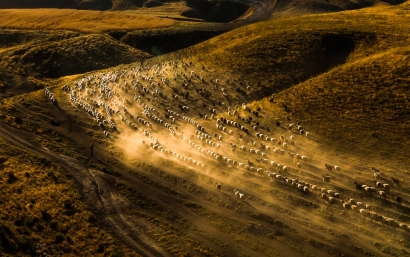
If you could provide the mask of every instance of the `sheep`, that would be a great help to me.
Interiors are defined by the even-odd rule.
[[[356,204],[359,208],[364,207],[364,203],[362,202],[356,202]]]
[[[312,190],[317,191],[320,189],[315,185],[313,185],[311,186]]]
[[[378,193],[381,199],[383,196],[386,201],[386,192],[384,191],[378,191]]]
[[[357,190],[362,191],[363,190],[362,186],[363,185],[356,182],[354,182],[356,189]]]
[[[399,223],[398,225],[399,227],[405,229],[406,231],[409,225],[403,223]]]
[[[332,171],[333,170],[333,166],[329,164],[325,163],[325,166],[326,170]]]
[[[289,169],[288,168],[287,166],[283,166],[282,170],[285,172]]]
[[[368,213],[366,209],[359,209],[359,213],[363,215],[367,215]]]
[[[299,163],[295,162],[295,164],[297,168],[301,168],[302,167],[301,163]]]
[[[369,212],[370,216],[374,219],[376,219],[380,216],[378,214],[372,211]]]
[[[328,195],[334,196],[335,192],[332,190],[327,190],[327,194],[330,194]]]
[[[349,198],[348,200],[348,204],[349,203],[353,205],[356,205],[357,203],[357,201],[353,199]]]
[[[335,202],[334,197],[330,196],[328,198],[329,203],[332,204]]]
[[[340,201],[340,197],[341,197],[340,193],[334,193],[333,197],[338,199],[338,201]]]
[[[323,181],[328,182],[330,182],[330,176],[328,174],[324,174],[323,176],[322,174]]]
[[[216,182],[215,183],[216,187],[219,192],[221,189],[221,184],[220,184]]]
[[[347,202],[342,201],[343,208],[344,208],[348,210],[352,209],[351,208],[351,204],[349,203],[345,203]]]
[[[388,193],[390,190],[390,188],[389,184],[382,184],[382,188],[386,190]]]
[[[340,166],[333,166],[333,170],[338,172],[342,171],[341,170]]]
[[[365,191],[371,194],[375,193],[377,191],[375,187],[365,187]]]
[[[277,173],[272,172],[268,172],[268,177],[271,177],[269,178],[274,179],[277,174]]]
[[[396,228],[399,227],[399,223],[395,220],[390,218],[387,218],[386,223],[391,226]]]

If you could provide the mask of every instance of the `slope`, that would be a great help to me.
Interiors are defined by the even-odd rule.
[[[72,157],[89,169],[99,193],[102,207],[95,211],[118,238],[128,243],[136,252],[162,256],[172,255],[229,256],[408,256],[410,251],[409,204],[410,194],[406,158],[384,161],[379,158],[385,150],[400,148],[399,137],[408,140],[405,134],[408,121],[406,109],[397,110],[397,105],[407,108],[408,48],[408,18],[403,6],[392,8],[380,7],[360,11],[295,18],[262,23],[240,28],[183,51],[146,61],[143,67],[136,63],[80,75],[49,89],[46,95],[44,90],[2,100],[1,118],[2,137],[15,134],[15,143],[26,145],[33,151],[40,151],[44,147],[51,151],[57,162]],[[355,189],[353,181],[375,187],[372,165],[381,170],[377,180],[390,185],[390,190],[378,187],[376,191],[386,190],[384,199],[376,192]],[[363,115],[384,128],[382,141],[367,141],[375,127],[360,124]],[[287,115],[295,123],[298,119],[310,136],[287,128]],[[342,202],[352,198],[360,202],[364,211],[343,207]],[[393,130],[398,136],[393,138],[387,128],[398,120],[404,123]],[[94,157],[90,157],[88,145],[92,140],[95,144]],[[374,103],[380,98],[386,113]],[[24,130],[36,136],[20,137]],[[361,150],[372,146],[373,155]],[[400,183],[392,184],[391,176],[398,178]],[[330,182],[323,180],[324,174],[330,174]],[[330,163],[333,168],[326,170],[324,163]],[[346,110],[354,113],[343,119]],[[278,91],[271,101],[266,97]],[[50,92],[57,102],[50,102]],[[222,184],[220,192],[214,184]],[[317,115],[321,120],[311,122]],[[235,189],[244,194],[242,199]]]
[[[285,103],[287,112],[297,119],[314,127],[318,134],[329,139],[329,143],[333,141],[343,141],[343,146],[339,147],[339,151],[355,153],[366,156],[370,159],[377,160],[377,164],[383,163],[387,165],[393,162],[399,164],[401,169],[407,169],[407,161],[410,156],[404,147],[410,145],[410,138],[407,132],[410,126],[409,79],[409,47],[391,49],[380,54],[376,54],[338,67],[329,72],[293,87],[280,93],[277,99],[278,103]]]
[[[149,58],[149,54],[142,52],[104,35],[87,35],[50,43],[38,42],[22,45],[2,52],[1,55],[3,59],[2,66],[15,71],[16,74],[41,78],[56,78],[68,75],[83,73],[92,70],[100,69],[124,63],[136,62],[142,59]]]

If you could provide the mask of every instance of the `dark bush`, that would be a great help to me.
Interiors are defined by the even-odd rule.
[[[52,221],[50,224],[50,228],[54,230],[57,230],[58,228],[58,222],[56,221]]]
[[[68,199],[64,201],[64,208],[67,209],[73,209],[73,206],[71,200]]]
[[[26,225],[28,228],[32,228],[35,225],[37,225],[35,224],[41,220],[36,216],[32,216],[34,217],[29,217],[26,221]]]
[[[15,175],[13,171],[9,171],[8,173],[8,177],[7,182],[11,184],[12,183],[16,182],[17,181],[17,177]]]
[[[90,213],[88,217],[88,222],[93,224],[94,223],[98,220],[97,219],[94,214]]]
[[[74,243],[72,238],[68,235],[66,238],[66,242],[67,242],[72,245]]]
[[[19,117],[15,117],[14,120],[15,123],[18,124],[22,124],[23,120]]]
[[[41,215],[42,215],[41,219],[44,221],[48,222],[51,221],[52,217],[51,216],[47,211],[48,210],[41,210]]]
[[[60,233],[59,233],[57,234],[55,240],[56,238],[55,242],[58,244],[59,244],[63,242],[65,238],[63,237],[65,236]]]

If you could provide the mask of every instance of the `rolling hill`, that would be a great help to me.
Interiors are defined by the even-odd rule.
[[[6,92],[15,86],[7,68],[22,78],[38,81],[39,87],[2,98],[0,113],[0,166],[4,175],[0,181],[2,199],[0,249],[10,255],[31,255],[35,253],[126,256],[138,255],[147,256],[408,256],[410,249],[410,188],[408,184],[409,106],[408,94],[409,86],[409,3],[392,6],[378,2],[376,6],[358,10],[301,16],[293,10],[295,17],[280,18],[243,26],[182,50],[146,59],[143,64],[137,59],[149,56],[121,42],[136,42],[137,36],[120,34],[120,41],[105,35],[87,35],[62,32],[45,44],[35,36],[15,34],[7,38],[18,38],[21,44],[4,45],[1,52],[4,69],[0,73]],[[61,201],[53,207],[44,199],[55,199]],[[46,81],[53,81],[46,89],[37,89]],[[297,2],[281,1],[283,7]],[[328,4],[337,5],[343,2],[330,0]],[[94,142],[93,157],[90,151],[90,142]],[[45,63],[35,63],[40,55]],[[16,196],[11,200],[3,196],[12,194]],[[356,207],[342,206],[349,201]],[[353,182],[366,186],[357,188]]]

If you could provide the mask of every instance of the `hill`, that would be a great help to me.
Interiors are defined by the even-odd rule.
[[[77,31],[85,33],[101,33],[115,31],[130,31],[144,29],[152,29],[173,26],[175,22],[170,19],[159,18],[153,15],[149,15],[141,13],[104,12],[83,10],[63,9],[49,9],[4,9],[0,10],[0,16],[1,28],[9,29],[32,30],[58,30]]]
[[[296,118],[316,128],[319,133],[326,137],[330,137],[329,143],[333,141],[346,141],[339,151],[346,151],[358,153],[368,156],[374,155],[374,159],[386,163],[402,163],[401,169],[407,169],[405,165],[410,155],[402,148],[410,143],[410,139],[406,131],[410,124],[410,107],[407,93],[409,89],[408,76],[408,47],[396,48],[379,54],[375,54],[333,69],[329,72],[280,93],[278,99],[287,105],[286,111]],[[382,144],[384,148],[378,148]]]
[[[147,256],[408,256],[410,251],[410,195],[407,148],[409,119],[408,86],[409,50],[408,3],[396,6],[378,6],[360,10],[277,19],[241,27],[185,49],[140,62],[124,64],[102,70],[61,78],[61,82],[45,89],[2,99],[0,113],[0,134],[6,146],[15,145],[7,156],[24,156],[19,160],[34,159],[32,151],[50,160],[58,176],[74,177],[82,190],[83,200],[101,222],[100,234],[108,231],[138,254]],[[15,229],[6,240],[0,240],[1,250],[8,249],[10,254],[24,254],[27,249],[45,242],[55,250],[59,243],[67,245],[75,234],[73,230],[59,229],[59,240],[44,239],[40,235],[31,241],[20,240],[27,231]],[[61,40],[71,46],[87,40],[111,43],[123,50],[121,43],[103,35],[73,35]],[[11,58],[26,60],[16,49],[29,53],[28,48],[18,45],[2,51]],[[97,248],[93,240],[79,236],[78,240],[93,244],[91,254],[114,254]],[[20,209],[16,203],[2,199],[4,209],[16,214]],[[16,190],[12,173],[2,188],[9,193]],[[16,217],[4,215],[1,222],[10,228]],[[25,162],[17,160],[9,169],[23,170]],[[119,243],[115,254],[127,255],[127,248]],[[19,239],[18,248],[6,248],[15,237]],[[106,240],[103,249],[112,249],[116,241]],[[25,206],[27,198],[16,198],[15,202]],[[73,226],[88,226],[78,220],[71,220]],[[16,62],[27,70],[31,71],[25,62]],[[26,149],[30,156],[25,156],[17,147]],[[73,248],[59,248],[68,255]],[[90,142],[94,143],[93,154],[90,153]],[[10,78],[2,76],[9,85]],[[11,68],[13,62],[4,62]],[[72,53],[82,52],[71,48]],[[50,42],[53,46],[61,41]]]
[[[139,61],[142,59],[149,58],[149,54],[142,52],[121,43],[109,37],[102,35],[88,35],[84,36],[80,36],[54,42],[46,43],[42,41],[15,47],[2,52],[1,55],[4,58],[1,64],[6,68],[14,70],[16,74],[41,78],[58,78],[63,76],[81,73],[96,69],[100,69],[116,65],[120,63],[129,63]]]

